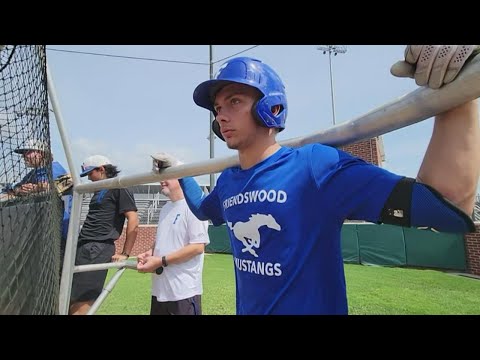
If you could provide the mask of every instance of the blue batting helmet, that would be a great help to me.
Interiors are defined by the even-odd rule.
[[[251,86],[259,90],[263,95],[254,106],[253,113],[261,125],[272,128],[284,129],[287,115],[287,100],[284,86],[282,81],[275,71],[269,66],[257,59],[246,57],[238,57],[230,60],[223,64],[218,71],[214,79],[206,81],[197,86],[193,94],[194,102],[199,106],[211,111],[216,115],[214,108],[214,98],[217,92],[224,86],[231,83],[237,83]],[[217,120],[214,120],[212,124],[213,130],[218,137],[223,140]],[[272,108],[278,104],[281,108],[279,114],[272,114]]]

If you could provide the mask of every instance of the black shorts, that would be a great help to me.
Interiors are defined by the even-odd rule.
[[[102,292],[108,270],[100,270],[77,273],[73,275],[72,289],[71,294],[71,303],[87,301],[94,301]],[[75,265],[83,265],[109,263],[112,261],[112,257],[115,253],[115,246],[113,242],[96,242],[92,241],[78,244],[76,255]]]
[[[195,295],[193,297],[177,301],[158,302],[156,297],[154,296],[151,297],[151,306],[150,315],[202,315],[201,302],[201,295]]]

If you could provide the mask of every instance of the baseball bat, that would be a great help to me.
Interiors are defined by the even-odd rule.
[[[374,137],[420,122],[469,101],[480,97],[480,55],[470,59],[454,81],[436,90],[425,87],[421,87],[409,93],[379,107],[361,116],[323,131],[279,142],[284,146],[299,147],[306,144],[317,143],[338,147]],[[169,179],[203,175],[220,172],[229,167],[239,165],[238,155],[228,157],[216,158],[167,168],[158,173],[151,172],[113,178],[76,186],[74,190],[80,193],[88,193],[103,189],[122,188],[140,184],[145,184]]]

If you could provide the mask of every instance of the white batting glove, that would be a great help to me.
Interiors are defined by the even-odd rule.
[[[160,172],[162,169],[174,166],[182,165],[183,163],[170,154],[164,152],[160,152],[155,154],[151,155],[153,162],[152,167],[152,171],[156,173]]]
[[[408,45],[405,50],[405,60],[396,62],[391,68],[391,74],[398,77],[407,77],[414,78],[418,86],[427,86],[433,89],[437,89],[444,85],[449,83],[454,80],[469,58],[476,55],[480,52],[480,45]]]

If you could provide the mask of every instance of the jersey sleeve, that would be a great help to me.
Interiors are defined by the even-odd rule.
[[[321,199],[328,204],[332,204],[332,211],[342,220],[362,220],[372,222],[378,222],[383,207],[393,188],[403,177],[399,176],[335,148],[322,146],[313,146],[311,156],[311,166],[314,179],[317,186],[322,195]]]
[[[67,172],[63,166],[58,162],[54,161],[52,164],[52,173],[53,179],[55,179],[62,175],[68,174],[67,173]]]
[[[221,206],[216,188],[208,195],[206,196],[194,178],[190,177],[186,177],[179,180],[181,186],[187,203],[193,214],[200,220],[211,220],[214,225],[217,226],[223,224],[224,222]]]
[[[122,214],[129,211],[138,211],[138,210],[135,203],[134,197],[132,193],[129,189],[118,189],[118,208],[119,214]]]

